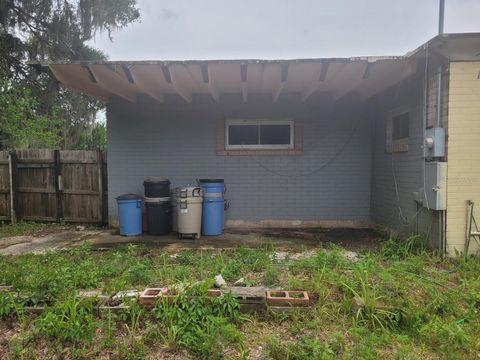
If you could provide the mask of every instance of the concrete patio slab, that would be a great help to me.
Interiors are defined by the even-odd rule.
[[[220,236],[203,236],[198,240],[180,239],[175,235],[161,236],[144,235],[127,237],[118,235],[112,230],[95,229],[95,230],[88,229],[83,231],[67,230],[39,236],[18,236],[0,239],[0,255],[15,255],[27,253],[33,253],[37,254],[55,250],[62,250],[74,247],[80,246],[85,242],[97,249],[107,248],[113,248],[120,245],[130,244],[160,247],[169,252],[176,252],[186,249],[205,249],[232,248],[243,246],[255,248],[271,245],[278,249],[286,249],[292,251],[302,251],[333,243],[358,251],[365,248],[371,248],[377,246],[381,238],[379,234],[369,229],[312,229],[304,230],[254,229],[228,230]]]

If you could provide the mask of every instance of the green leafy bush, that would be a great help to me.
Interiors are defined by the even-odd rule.
[[[28,254],[12,258],[10,261],[4,261],[0,257],[0,281],[13,286],[29,297],[29,302],[33,304],[42,303],[53,303],[65,293],[71,290],[78,289],[94,288],[100,284],[99,267],[95,265],[89,246],[84,246],[79,248],[73,249],[66,253],[53,252],[41,255],[34,255]]]
[[[447,351],[452,349],[457,350],[464,349],[468,347],[471,341],[469,336],[459,324],[443,321],[438,318],[434,318],[419,329],[419,336],[425,341],[431,344],[431,346],[438,347],[443,350]]]
[[[403,240],[391,238],[384,242],[382,245],[381,253],[384,258],[389,259],[406,259],[414,255],[418,255],[427,253],[427,248],[425,239],[420,235],[415,235]]]
[[[11,293],[4,291],[0,291],[0,318],[3,318],[8,316],[12,314],[16,310],[16,306],[15,302]]]
[[[235,325],[239,319],[239,305],[233,296],[228,294],[218,297],[207,297],[208,286],[204,284],[189,285],[178,295],[172,299],[160,298],[153,311],[154,317],[161,322],[161,339],[171,347],[182,347],[199,357],[206,359],[219,358],[223,348],[229,345],[242,343],[243,336]]]
[[[93,305],[91,300],[85,299],[78,299],[74,296],[70,296],[62,302],[57,303],[52,307],[47,307],[35,321],[34,326],[37,334],[42,335],[48,338],[76,343],[83,342],[92,343],[95,325],[93,314]]]
[[[280,279],[280,272],[279,274],[280,269],[270,266],[272,267],[267,268],[263,276],[263,281],[264,285],[269,286],[270,286],[274,285],[278,283]]]
[[[401,319],[401,313],[399,310],[395,311],[380,304],[382,297],[377,294],[376,287],[369,283],[368,272],[361,267],[355,269],[353,283],[343,283],[344,288],[353,296],[352,302],[354,301],[358,303],[354,314],[356,319],[359,323],[375,329],[379,328],[383,329],[396,327]]]

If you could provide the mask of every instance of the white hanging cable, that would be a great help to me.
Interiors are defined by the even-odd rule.
[[[397,206],[399,214],[400,219],[404,225],[407,225],[409,222],[407,218],[403,213],[403,211],[400,202],[400,197],[399,193],[398,184],[396,177],[394,162],[394,152],[392,152],[391,155],[391,167],[392,175],[394,182]]]
[[[269,168],[253,157],[254,161],[263,169],[266,171],[279,176],[288,177],[305,177],[310,176],[320,171],[326,167],[330,164],[342,153],[353,138],[358,128],[358,126],[361,121],[360,119],[357,119],[355,125],[346,140],[336,152],[329,159],[319,166],[307,172],[301,173],[296,172],[298,171],[293,170],[289,173],[283,173]]]

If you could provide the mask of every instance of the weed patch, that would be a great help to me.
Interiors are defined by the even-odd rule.
[[[472,256],[458,259],[445,259],[426,250],[421,238],[414,237],[402,242],[392,239],[385,241],[380,250],[360,252],[355,262],[345,259],[343,248],[332,246],[309,252],[309,256],[296,258],[292,252],[277,260],[273,246],[259,249],[239,248],[235,249],[183,251],[173,256],[161,249],[138,246],[122,246],[106,251],[94,251],[86,245],[70,250],[37,255],[0,256],[0,284],[13,286],[16,292],[0,292],[0,329],[4,335],[0,344],[0,354],[9,354],[4,358],[50,358],[54,357],[139,359],[160,357],[166,351],[182,358],[187,353],[193,358],[216,359],[221,358],[240,359],[248,356],[277,359],[371,359],[476,358],[479,349],[478,336],[480,332],[480,258]],[[229,284],[244,276],[247,284],[292,290],[308,290],[313,306],[306,312],[273,313],[240,315],[238,304],[232,296],[208,297],[207,292],[216,274],[221,274]],[[80,290],[95,289],[110,295],[122,290],[174,285],[180,290],[174,296],[160,299],[153,308],[143,308],[133,301],[123,301],[129,308],[119,312],[93,313],[93,302],[72,296]],[[37,317],[26,314],[23,309],[35,304],[46,307]]]
[[[71,343],[92,342],[95,325],[93,315],[93,305],[91,301],[85,299],[79,300],[74,296],[70,296],[62,302],[58,303],[51,307],[47,307],[44,311],[35,321],[35,330],[37,334],[52,339],[65,341]]]
[[[189,285],[182,293],[172,298],[160,298],[153,311],[154,317],[161,322],[161,339],[172,348],[183,347],[199,357],[207,359],[218,358],[226,346],[236,345],[241,349],[243,336],[236,326],[240,319],[238,302],[229,294],[225,294],[219,297],[207,297],[208,287],[203,284]]]

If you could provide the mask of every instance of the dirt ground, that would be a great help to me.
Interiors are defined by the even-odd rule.
[[[140,244],[148,246],[158,246],[174,252],[184,249],[200,248],[204,249],[221,248],[231,248],[243,245],[249,247],[261,247],[267,245],[272,245],[278,249],[300,250],[325,246],[331,243],[344,247],[346,250],[359,251],[376,248],[382,239],[382,235],[371,229],[344,229],[340,228],[330,229],[267,229],[263,228],[255,229],[228,229],[220,236],[204,236],[197,240],[179,239],[175,235],[161,236],[144,235],[127,237],[118,235],[113,229],[66,229],[59,228],[58,231],[33,235],[8,237],[0,239],[0,254],[7,255],[30,253],[41,253],[51,250],[60,250],[82,245],[85,241],[95,248],[110,248],[122,244]]]

